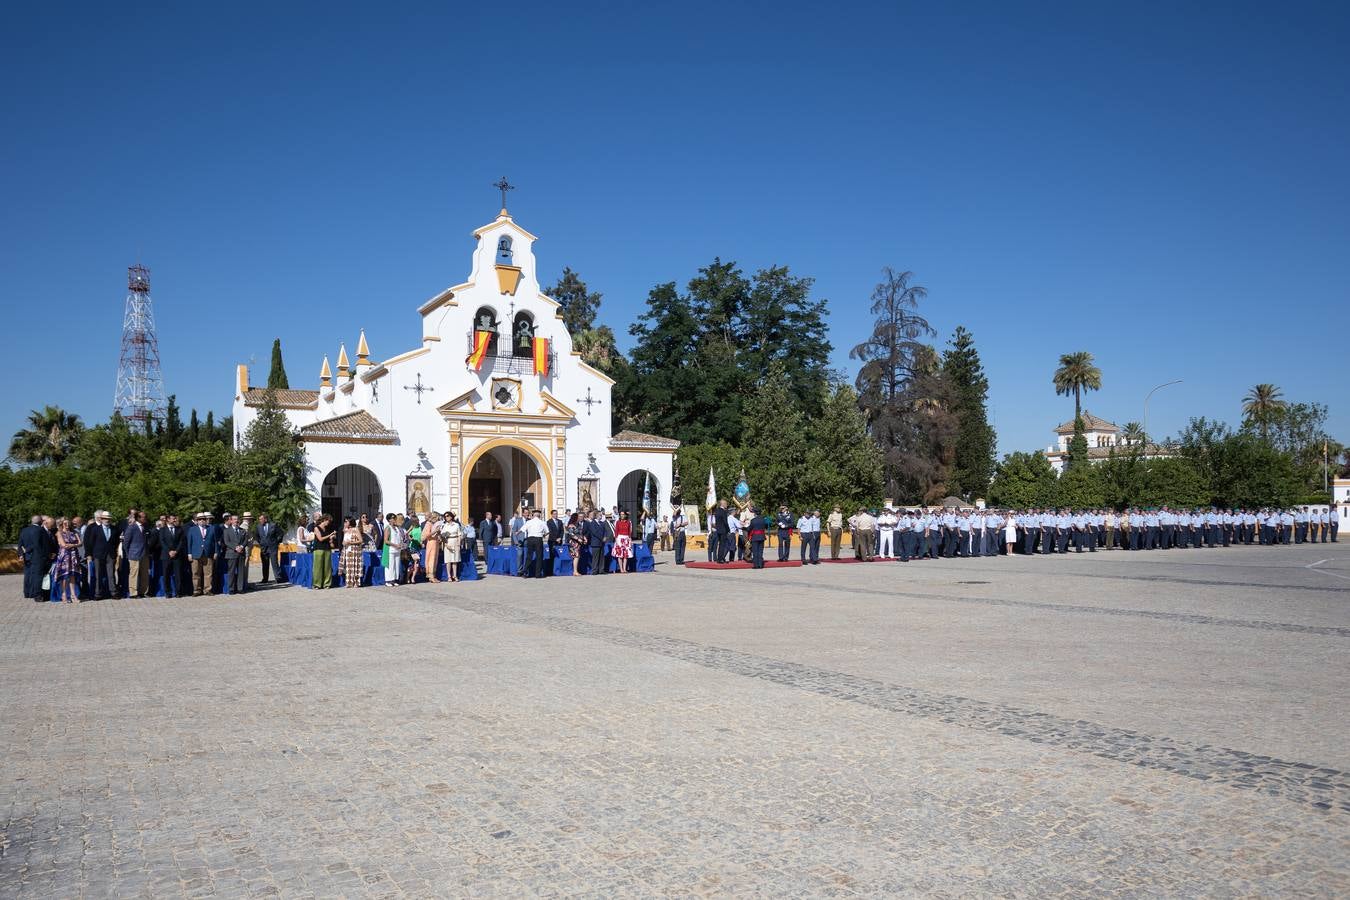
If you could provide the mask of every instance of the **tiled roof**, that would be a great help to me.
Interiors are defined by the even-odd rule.
[[[387,429],[374,417],[364,410],[360,410],[304,426],[300,430],[300,438],[307,440],[333,441],[338,440],[353,440],[371,442],[394,442],[398,436],[397,432]]]
[[[1174,456],[1179,454],[1175,448],[1151,443],[1144,447],[1122,443],[1112,447],[1089,447],[1088,452],[1089,459],[1102,459],[1109,458],[1113,450],[1117,457],[1126,457],[1134,453],[1151,457]],[[1067,452],[1057,450],[1046,453],[1047,458],[1067,457]]]
[[[276,393],[278,404],[281,408],[292,409],[317,409],[318,397],[318,390],[277,389]],[[265,388],[249,388],[243,395],[246,406],[255,407],[262,406],[267,392]]]
[[[1118,433],[1121,429],[1115,424],[1095,416],[1085,410],[1082,414],[1085,432],[1101,432]],[[1056,434],[1072,434],[1074,430],[1074,421],[1070,420],[1056,427]]]
[[[652,435],[630,430],[623,430],[611,437],[610,447],[618,449],[629,448],[656,449],[676,449],[681,445],[678,440]]]

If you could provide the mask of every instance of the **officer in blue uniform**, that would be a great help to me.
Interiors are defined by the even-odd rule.
[[[794,520],[788,509],[784,504],[780,509],[775,521],[778,541],[778,561],[782,562],[789,561],[792,532]]]

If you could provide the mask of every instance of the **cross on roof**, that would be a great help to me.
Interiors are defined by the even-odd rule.
[[[499,181],[492,185],[501,191],[501,207],[504,212],[506,208],[506,195],[507,191],[515,189],[515,186],[509,184],[504,175]]]

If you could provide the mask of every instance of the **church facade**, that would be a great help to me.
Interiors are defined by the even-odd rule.
[[[658,516],[670,514],[670,492],[677,441],[631,431],[611,433],[611,379],[575,353],[558,304],[541,292],[533,247],[536,237],[517,225],[504,207],[496,220],[472,233],[476,243],[467,280],[439,292],[419,306],[421,346],[378,362],[372,358],[364,330],[358,336],[354,364],[341,344],[335,369],[325,356],[316,390],[278,390],[278,398],[305,452],[310,490],[322,510],[336,516],[433,511],[480,519],[485,512],[508,513],[522,506],[560,510],[620,506],[635,515],[647,508]],[[237,368],[233,410],[236,442],[262,406],[266,390],[251,384],[248,367]]]

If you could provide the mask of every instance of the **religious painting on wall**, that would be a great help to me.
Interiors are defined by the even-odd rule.
[[[431,479],[429,475],[408,475],[406,479],[406,512],[421,517],[429,514],[431,510]]]
[[[578,508],[583,511],[595,510],[599,496],[599,478],[578,478],[577,485]]]

